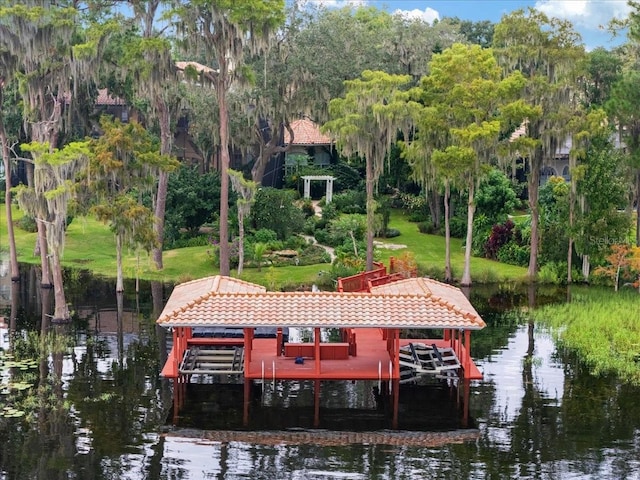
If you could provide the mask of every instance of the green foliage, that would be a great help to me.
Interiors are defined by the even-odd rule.
[[[346,244],[350,245],[347,250],[354,251],[354,242],[359,242],[363,240],[366,232],[366,216],[357,214],[346,214],[335,218],[328,222],[324,228],[317,228],[314,232],[315,239],[321,244],[336,247]]]
[[[333,196],[332,202],[338,212],[352,214],[364,214],[366,211],[366,193],[362,190],[349,190]]]
[[[437,229],[433,223],[432,221],[423,221],[417,224],[417,226],[419,231],[424,234],[436,234],[438,233]],[[410,216],[408,216],[407,219],[412,222],[415,220]]]
[[[561,262],[547,262],[542,265],[539,272],[538,277],[538,281],[542,283],[551,284],[559,284],[563,283],[566,279],[566,274],[567,270],[566,261],[564,264]]]
[[[173,241],[170,248],[175,249],[186,248],[191,247],[206,246],[210,244],[210,238],[206,235],[198,235],[194,236],[190,236],[180,237]]]
[[[363,190],[364,186],[364,170],[358,165],[349,164],[343,159],[326,170],[324,174],[329,174],[335,177],[334,186],[334,190],[337,192],[341,192],[347,190]]]
[[[586,153],[583,163],[583,171],[577,185],[577,192],[584,200],[584,209],[579,210],[576,223],[576,249],[581,253],[590,255],[594,263],[602,262],[609,246],[613,243],[623,243],[630,235],[631,217],[623,210],[627,203],[629,178],[624,156],[618,151],[614,150],[608,138],[600,138],[593,141]]]
[[[278,238],[277,233],[273,230],[266,228],[261,228],[253,233],[252,235],[256,242],[262,243],[264,244],[268,244],[277,240]]]
[[[399,195],[401,206],[408,214],[409,221],[416,222],[423,222],[429,218],[429,209],[428,204],[424,195],[416,195],[408,193],[400,193]]]
[[[254,205],[250,217],[250,222],[254,230],[258,230],[264,228],[272,230],[277,234],[278,239],[283,240],[296,233],[302,232],[304,224],[304,216],[301,210],[294,203],[296,193],[289,190],[281,190],[269,187],[263,187],[258,190],[256,196]]]
[[[473,221],[472,254],[478,256],[485,256],[487,242],[488,242],[492,232],[492,228],[496,223],[490,218],[483,214],[475,214]]]
[[[37,231],[37,224],[35,220],[32,216],[28,215],[23,215],[16,223],[17,227],[27,232],[34,233]]]
[[[527,244],[521,244],[515,241],[511,241],[499,248],[497,255],[497,260],[504,263],[514,265],[525,267],[528,265],[530,253],[530,246]]]
[[[512,183],[502,171],[492,168],[480,183],[478,190],[475,197],[476,209],[476,215],[483,215],[488,219],[488,223],[494,224],[504,222],[507,218],[508,214],[512,213],[518,206],[518,202],[517,195]]]
[[[559,262],[566,261],[568,248],[569,200],[569,187],[565,180],[561,177],[551,177],[544,186],[540,188],[539,196],[541,237],[540,256],[541,263]]]
[[[311,200],[312,199],[305,199],[302,204],[301,209],[306,219],[307,218],[315,216],[315,209]]]
[[[203,174],[199,173],[196,168],[183,165],[169,176],[166,206],[165,248],[170,248],[174,241],[178,239],[180,230],[186,229],[191,235],[195,235],[203,225],[213,220],[220,206],[220,180],[219,173],[215,171]]]
[[[450,234],[452,238],[464,238],[466,234],[467,228],[467,221],[466,216],[461,216],[455,215],[450,220]]]

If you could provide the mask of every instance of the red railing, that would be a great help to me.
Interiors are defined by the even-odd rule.
[[[377,278],[387,275],[386,268],[382,263],[374,262],[374,269],[351,276],[338,279],[338,292],[364,292],[368,291],[368,281]]]

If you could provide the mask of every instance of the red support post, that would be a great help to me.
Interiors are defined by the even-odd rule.
[[[320,333],[320,328],[314,328],[314,345],[315,367],[315,371],[316,375],[320,375],[321,371],[321,366],[320,339],[321,334]]]
[[[283,343],[283,331],[281,327],[277,327],[276,342],[276,356],[281,356],[282,352]]]

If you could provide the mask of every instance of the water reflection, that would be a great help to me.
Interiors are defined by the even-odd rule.
[[[257,397],[253,429],[242,429],[242,408],[233,386],[194,385],[191,407],[184,411],[178,428],[168,425],[172,403],[169,383],[158,378],[166,353],[165,330],[157,328],[154,321],[172,288],[161,284],[142,284],[138,295],[132,283],[121,298],[116,298],[114,284],[80,272],[65,272],[74,321],[65,327],[49,325],[50,295],[39,288],[37,269],[25,269],[20,282],[0,288],[6,327],[17,338],[28,338],[28,332],[37,332],[36,340],[52,333],[69,341],[70,348],[60,349],[60,344],[35,342],[35,349],[45,354],[34,371],[1,370],[0,377],[32,379],[35,387],[20,400],[18,394],[0,395],[0,409],[10,401],[29,413],[21,418],[0,418],[0,479],[147,479],[257,478],[442,479],[554,478],[640,479],[640,389],[620,385],[614,377],[592,378],[575,359],[556,349],[551,336],[537,325],[530,324],[518,308],[566,299],[566,292],[545,288],[533,292],[506,285],[493,290],[474,288],[469,297],[490,326],[473,337],[473,352],[486,380],[472,384],[470,413],[476,424],[474,441],[457,431],[455,404],[440,401],[450,393],[445,389],[415,392],[403,398],[401,419],[407,419],[399,438],[385,431],[385,414],[378,411],[373,383],[341,383],[325,388],[322,407],[326,430],[299,430],[313,412],[309,408],[312,398],[306,385],[265,384]],[[365,435],[372,431],[387,434],[384,443]],[[439,441],[443,433],[455,441]]]

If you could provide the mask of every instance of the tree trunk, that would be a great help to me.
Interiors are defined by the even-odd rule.
[[[275,155],[288,151],[290,147],[290,144],[284,147],[280,145],[282,137],[283,128],[282,126],[272,129],[270,140],[265,145],[259,121],[256,125],[256,136],[261,146],[260,153],[252,168],[251,173],[252,180],[258,185],[261,185],[266,167],[271,158]],[[291,139],[293,139],[294,135],[293,131],[288,123],[284,126],[288,131]]]
[[[590,259],[588,255],[584,255],[582,258],[582,274],[586,282],[587,281],[588,281],[590,274]]]
[[[528,270],[527,275],[531,281],[535,281],[537,274],[538,248],[539,246],[539,220],[538,197],[540,173],[540,162],[536,160],[531,162],[531,170],[529,174],[528,185],[528,197],[530,209],[531,224],[530,255]]]
[[[12,281],[15,282],[19,281],[19,268],[17,260],[17,254],[12,216],[11,201],[11,187],[12,189],[11,174],[12,176],[10,153],[2,116],[0,116],[0,141],[2,144],[2,151],[5,176],[5,204],[7,227],[7,232],[9,247],[10,272]],[[3,100],[2,91],[0,88],[0,106]]]
[[[366,158],[366,219],[367,227],[366,240],[366,271],[370,271],[373,270],[373,251],[374,229],[375,212],[374,197],[374,182],[373,159]]]
[[[243,270],[244,258],[244,217],[239,211],[238,216],[238,221],[239,235],[238,239],[239,241],[238,256],[239,260],[237,273],[239,278],[241,275]]]
[[[636,173],[636,246],[640,248],[640,169],[638,169]]]
[[[155,215],[156,217],[155,229],[158,246],[153,249],[153,257],[156,269],[163,270],[163,244],[166,202],[168,183],[168,173],[161,171],[158,180],[158,185],[156,195]],[[163,99],[159,98],[157,102],[159,117],[161,144],[161,154],[166,155],[170,155],[172,151],[172,137],[169,111]]]
[[[67,323],[70,319],[70,314],[66,300],[63,281],[62,270],[59,252],[55,249],[53,249],[51,257],[52,257],[52,267],[54,291],[54,312],[52,321],[55,323]]]
[[[450,190],[450,186],[448,181],[445,181],[444,209],[445,213],[445,270],[444,281],[450,283],[452,280],[451,262],[450,247],[450,223],[449,212]]]
[[[116,234],[116,252],[117,268],[116,289],[116,293],[124,291],[123,277],[122,254],[122,237],[120,234]]]
[[[37,250],[40,256],[42,269],[41,286],[43,288],[52,288],[53,284],[51,274],[51,270],[48,258],[48,250],[46,238],[46,228],[44,224],[41,220],[36,219],[37,229]]]
[[[475,211],[474,192],[474,182],[471,182],[469,186],[468,203],[468,212],[467,229],[465,251],[464,269],[461,281],[461,286],[470,286],[472,282],[471,281],[470,265],[472,244],[473,228],[473,219]]]
[[[439,195],[436,189],[430,189],[426,196],[427,198],[433,226],[436,231],[440,228],[440,220],[441,216],[440,205],[440,200]]]
[[[570,158],[569,169],[571,177],[571,183],[569,195],[569,230],[568,241],[567,264],[567,284],[572,284],[572,260],[574,239],[573,238],[574,233],[573,231],[575,220],[575,211],[577,183],[575,179],[575,160],[572,155]]]
[[[230,261],[229,256],[230,252],[228,234],[229,192],[229,180],[228,171],[230,163],[229,152],[228,123],[227,90],[224,83],[227,70],[226,61],[221,59],[219,69],[217,87],[219,111],[220,131],[220,165],[221,185],[220,204],[219,227],[219,235],[220,275],[230,276]]]

